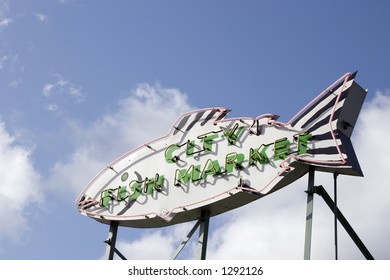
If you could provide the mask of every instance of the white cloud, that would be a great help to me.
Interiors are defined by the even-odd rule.
[[[4,66],[8,59],[8,57],[9,56],[5,55],[1,57],[0,58],[0,70],[4,69],[5,66]]]
[[[12,19],[8,18],[7,18],[0,20],[0,30],[5,27],[6,27],[12,23]]]
[[[0,31],[4,28],[11,24],[12,23],[12,19],[8,18],[7,15],[7,14],[9,10],[9,5],[7,0],[1,0],[0,3]]]
[[[163,88],[159,85],[153,86],[146,84],[140,84],[132,93],[129,97],[119,101],[116,107],[111,110],[112,112],[105,115],[90,125],[86,126],[76,121],[68,121],[68,133],[71,134],[76,146],[74,150],[66,161],[57,162],[52,171],[51,181],[60,182],[63,190],[70,191],[74,195],[79,194],[89,181],[102,169],[117,157],[134,148],[143,143],[148,142],[167,133],[175,120],[181,113],[192,109],[187,102],[186,96],[176,89],[171,89]]]
[[[55,86],[55,84],[45,84],[43,87],[43,88],[42,92],[45,97],[51,96],[50,95],[52,90]]]
[[[63,88],[69,84],[69,82],[65,80],[58,74],[57,74],[54,76],[58,79],[53,83],[46,83],[43,87],[42,92],[45,97],[48,97],[52,95],[55,91],[60,92],[61,92],[67,89]]]
[[[56,74],[53,76],[57,79],[53,82],[47,83],[42,87],[42,95],[49,100],[56,100],[55,110],[54,109],[51,103],[47,107],[48,111],[57,111],[60,107],[58,104],[65,101],[66,98],[70,99],[78,103],[84,101],[84,95],[80,86],[76,85],[68,80],[65,80],[60,74]]]
[[[7,55],[0,56],[0,70],[8,70],[9,73],[15,73],[18,65],[19,59],[19,55],[9,54]]]
[[[50,111],[57,111],[58,109],[58,105],[54,104],[50,104],[47,106],[47,110]]]
[[[77,87],[72,85],[68,87],[68,94],[78,102],[80,102],[84,99],[84,95],[83,95],[81,87]]]
[[[48,15],[40,13],[34,13],[35,16],[38,21],[44,23],[42,22],[47,22],[48,20]]]
[[[7,12],[8,14],[9,8],[8,1],[6,0],[1,0],[0,3],[0,32],[2,28],[8,26],[12,21],[11,19],[6,17]]]
[[[16,88],[20,85],[21,81],[21,78],[16,78],[18,79],[15,79],[11,81],[10,80],[9,86],[12,88]]]
[[[28,216],[31,214],[28,209],[31,204],[42,202],[42,198],[40,190],[40,175],[36,172],[30,159],[31,152],[28,148],[15,144],[16,139],[7,132],[4,123],[0,121],[0,223],[1,225],[0,238],[6,238],[17,242],[29,228]]]

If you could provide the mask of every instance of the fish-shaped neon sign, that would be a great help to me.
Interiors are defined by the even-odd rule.
[[[350,138],[367,92],[355,82],[356,73],[347,73],[339,79],[300,111],[287,123],[277,122],[278,116],[271,114],[262,115],[255,118],[226,118],[229,110],[225,108],[210,108],[189,112],[179,117],[167,135],[139,147],[125,154],[110,164],[97,175],[80,195],[76,201],[78,209],[81,213],[106,224],[116,221],[122,226],[137,227],[160,227],[198,219],[202,210],[206,210],[213,216],[249,203],[284,187],[306,174],[312,165],[319,171],[358,176],[363,175],[353,148]]]

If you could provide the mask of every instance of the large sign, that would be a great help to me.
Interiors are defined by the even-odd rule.
[[[202,210],[208,210],[211,216],[219,214],[251,202],[282,188],[296,180],[308,172],[309,166],[315,166],[316,171],[333,172],[350,175],[363,176],[353,149],[350,137],[365,97],[366,93],[354,80],[355,74],[347,73],[306,106],[287,123],[277,122],[278,116],[271,114],[261,115],[255,118],[226,118],[230,110],[223,108],[211,108],[194,111],[182,115],[175,123],[167,135],[130,151],[110,164],[95,177],[77,199],[78,208],[80,212],[103,223],[118,222],[120,226],[139,227],[160,227],[198,219]]]

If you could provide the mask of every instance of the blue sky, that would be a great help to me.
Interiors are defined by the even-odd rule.
[[[108,227],[78,213],[74,201],[91,179],[112,160],[139,145],[165,134],[180,113],[198,108],[223,106],[232,109],[230,116],[253,117],[266,113],[279,114],[282,121],[287,121],[314,97],[346,72],[358,71],[357,82],[369,91],[353,139],[365,178],[340,177],[339,206],[376,258],[390,259],[390,227],[387,222],[390,211],[390,192],[383,183],[388,181],[385,176],[390,166],[385,150],[390,132],[385,120],[390,117],[390,3],[383,1],[186,1],[0,0],[0,259],[98,259],[103,258]],[[306,176],[290,186],[264,199],[212,219],[208,257],[218,259],[303,259]],[[118,246],[129,259],[168,259],[192,227],[190,223],[167,228],[146,230],[119,228]],[[315,202],[315,208],[312,257],[318,259],[333,259],[333,217],[319,197]],[[350,259],[364,258],[340,228],[340,258]],[[332,176],[320,174],[316,180],[331,190]],[[181,258],[194,258],[195,244],[189,244]]]

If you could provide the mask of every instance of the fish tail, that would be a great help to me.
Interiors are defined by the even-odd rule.
[[[297,162],[316,166],[316,170],[327,172],[359,176],[363,176],[362,172],[351,141],[351,136],[364,101],[367,92],[355,82],[356,73],[347,73],[301,110],[288,124],[295,130],[304,132],[311,138],[307,143],[307,147],[306,152],[296,157]]]

